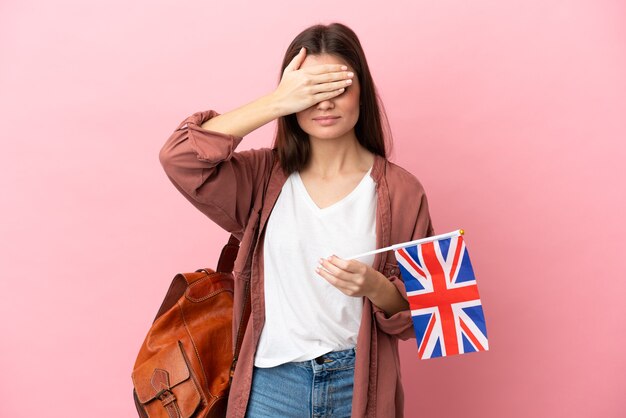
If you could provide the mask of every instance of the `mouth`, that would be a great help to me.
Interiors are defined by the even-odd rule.
[[[338,122],[339,117],[337,116],[322,116],[320,117],[313,118],[313,119],[316,123],[322,126],[330,126]]]
[[[313,118],[313,120],[318,120],[316,121],[324,120],[328,120],[337,119],[340,117],[338,116],[321,116]]]

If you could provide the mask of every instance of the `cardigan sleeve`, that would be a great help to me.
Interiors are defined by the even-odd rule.
[[[411,338],[416,338],[413,325],[410,309],[401,311],[389,317],[386,314],[380,307],[372,304],[375,319],[378,325],[379,329],[388,334],[394,335],[403,340],[407,340]],[[430,216],[426,194],[424,192],[421,199],[414,228],[412,234],[411,240],[414,240],[435,235],[433,224]],[[392,275],[387,278],[394,284],[404,299],[408,301],[405,285],[396,266],[397,274]]]
[[[225,134],[201,128],[202,123],[220,114],[213,110],[208,110],[195,113],[183,120],[167,140],[159,152],[159,159],[167,176],[180,193],[198,209],[221,227],[241,239],[252,209],[257,192],[262,186],[263,175],[271,159],[272,150],[268,148],[254,149],[234,152],[244,137]]]

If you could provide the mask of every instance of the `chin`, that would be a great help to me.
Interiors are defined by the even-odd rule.
[[[338,138],[344,135],[346,133],[344,132],[333,132],[327,131],[323,132],[311,131],[306,133],[308,133],[309,137],[313,137],[321,139],[333,139]]]
[[[316,126],[309,127],[304,127],[303,130],[306,133],[311,137],[322,139],[332,139],[341,137],[349,133],[353,129],[345,129],[345,127],[339,127],[337,126],[321,128]]]

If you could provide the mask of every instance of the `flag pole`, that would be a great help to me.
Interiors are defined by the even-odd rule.
[[[358,258],[378,253],[396,249],[404,247],[442,239],[463,235],[465,230],[459,229],[454,231],[447,233],[420,239],[408,242],[397,244],[383,248],[374,250],[364,253],[344,258],[347,259],[351,259]]]

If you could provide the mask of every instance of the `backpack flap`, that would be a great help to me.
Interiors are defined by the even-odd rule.
[[[178,408],[182,417],[190,417],[196,410],[201,403],[201,395],[195,379],[191,373],[189,365],[181,343],[179,341],[159,350],[158,354],[148,359],[133,371],[132,377],[138,400],[142,405],[150,418],[169,417],[167,410]]]

